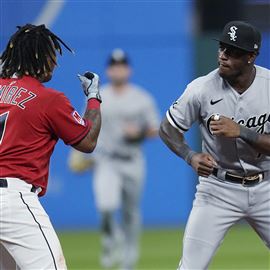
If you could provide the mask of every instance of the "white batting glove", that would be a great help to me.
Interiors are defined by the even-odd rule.
[[[88,100],[92,98],[98,99],[101,103],[102,101],[99,90],[99,76],[96,74],[92,72],[85,72],[84,75],[82,75],[78,74],[78,77],[81,82],[82,87],[84,92],[88,99]]]

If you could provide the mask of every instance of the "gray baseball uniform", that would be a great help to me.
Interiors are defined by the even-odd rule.
[[[101,94],[103,99],[102,114],[102,124],[95,155],[96,165],[94,176],[94,188],[96,203],[99,210],[104,213],[115,211],[121,206],[123,211],[123,227],[125,243],[124,249],[125,251],[124,259],[127,266],[134,264],[138,256],[137,247],[137,241],[140,225],[139,202],[144,174],[144,160],[141,147],[141,142],[129,142],[125,137],[125,128],[130,125],[138,127],[142,130],[150,128],[158,131],[159,121],[159,117],[153,100],[147,92],[135,85],[129,84],[127,89],[122,93],[116,93],[109,84],[102,87]],[[115,223],[112,238],[118,232]],[[114,242],[112,239],[103,240],[110,245]]]
[[[167,118],[171,125],[183,133],[187,131],[195,121],[199,122],[200,129],[202,136],[202,152],[208,153],[214,157],[218,164],[218,176],[211,175],[207,178],[200,176],[195,199],[185,232],[183,253],[178,269],[207,269],[212,257],[223,239],[228,229],[239,220],[244,219],[250,224],[270,249],[270,156],[266,156],[257,152],[248,144],[239,138],[233,138],[217,137],[212,135],[209,126],[211,116],[217,113],[226,116],[243,125],[260,133],[270,133],[270,70],[255,65],[256,71],[256,76],[251,86],[243,94],[239,94],[223,79],[219,76],[217,68],[206,76],[197,79],[190,83],[183,94],[170,108],[167,112]],[[224,176],[227,171],[237,175],[247,176],[262,172],[264,173],[264,180],[257,185],[248,187],[243,185],[224,181]]]

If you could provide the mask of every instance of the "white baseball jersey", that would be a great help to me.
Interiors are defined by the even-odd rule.
[[[115,155],[125,158],[142,158],[141,147],[141,143],[131,143],[126,140],[124,128],[129,124],[137,126],[143,129],[152,128],[158,130],[159,126],[159,116],[154,102],[151,96],[144,90],[136,85],[131,84],[127,85],[128,89],[124,92],[120,94],[113,90],[111,85],[107,84],[101,88],[101,93],[103,101],[101,110],[102,114],[102,124],[97,146],[97,159],[100,155],[98,154],[110,156],[114,158]]]
[[[132,180],[133,186],[133,192],[139,191],[144,177],[144,160],[141,147],[141,142],[129,142],[125,136],[125,128],[129,125],[133,125],[141,129],[152,128],[158,130],[159,124],[159,115],[152,97],[145,91],[141,88],[132,84],[128,84],[124,92],[120,93],[113,90],[111,85],[109,84],[102,87],[101,94],[103,101],[101,109],[102,117],[102,123],[97,145],[94,155],[95,156],[96,166],[94,177],[94,187],[96,203],[97,207],[102,210],[117,209],[121,204],[122,199],[121,196],[124,179]],[[137,196],[139,198],[140,191]]]
[[[195,121],[198,121],[202,136],[202,151],[208,153],[213,156],[221,168],[225,170],[237,173],[239,175],[251,175],[263,171],[268,171],[270,168],[270,156],[266,156],[258,153],[248,144],[240,138],[233,138],[217,137],[212,135],[209,126],[211,116],[216,113],[231,118],[238,123],[243,125],[259,133],[270,133],[270,70],[259,66],[255,66],[256,70],[256,76],[252,84],[244,93],[240,94],[236,91],[223,79],[218,75],[218,68],[205,76],[197,79],[190,83],[182,95],[170,108],[167,112],[167,118],[171,125],[183,132],[187,131]]]

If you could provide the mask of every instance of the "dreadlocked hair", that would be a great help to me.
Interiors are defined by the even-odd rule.
[[[21,77],[27,75],[38,78],[44,76],[52,71],[52,63],[57,66],[56,59],[56,51],[62,56],[62,51],[61,44],[68,50],[73,53],[73,52],[62,40],[43,25],[36,26],[31,24],[27,24],[21,27],[17,26],[18,30],[11,37],[4,52],[2,54],[0,58],[2,65],[2,71],[0,75],[1,78],[11,78],[15,73],[17,77]]]

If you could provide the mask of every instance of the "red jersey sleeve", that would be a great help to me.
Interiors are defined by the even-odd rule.
[[[50,102],[46,112],[48,123],[52,131],[57,137],[62,139],[66,145],[72,145],[80,142],[88,133],[91,127],[91,123],[89,120],[83,119],[80,115],[72,106],[70,102],[64,94],[60,93]]]

